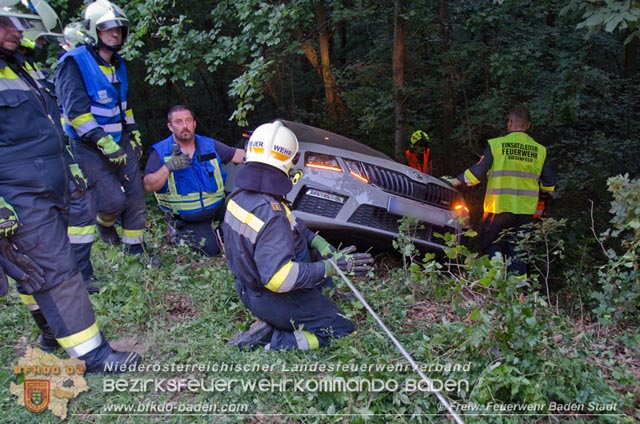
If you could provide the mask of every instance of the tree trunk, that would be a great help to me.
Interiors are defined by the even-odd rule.
[[[331,70],[331,66],[330,49],[332,37],[333,36],[330,23],[326,15],[322,2],[316,2],[316,19],[318,23],[319,29],[320,61],[319,67],[322,76],[325,92],[330,124],[334,129],[343,129],[343,123],[347,121],[347,109],[341,97]],[[308,59],[309,54],[305,53]],[[316,57],[316,67],[317,65],[317,55]]]
[[[392,57],[393,77],[393,88],[395,104],[395,132],[394,136],[395,154],[396,160],[405,163],[406,159],[404,153],[406,146],[406,100],[404,74],[405,46],[405,21],[402,15],[403,7],[403,0],[395,0],[394,27],[394,36]]]
[[[451,144],[451,139],[454,127],[455,111],[455,103],[453,83],[454,75],[453,68],[448,55],[450,44],[448,5],[448,0],[442,0],[439,4],[439,17],[441,28],[441,54],[444,59],[441,65],[444,71],[443,78],[441,82],[443,110],[442,113],[442,128],[441,141],[444,148],[445,157],[450,159],[446,168],[448,173],[455,169],[456,164],[454,161],[456,156],[453,154],[455,149]],[[441,165],[438,169],[442,170]]]

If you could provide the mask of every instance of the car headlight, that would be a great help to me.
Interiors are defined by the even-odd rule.
[[[340,164],[337,157],[331,155],[309,152],[307,152],[305,156],[305,166],[312,168],[337,172],[341,172],[345,171]],[[360,162],[352,160],[342,159],[347,166],[347,170],[349,174],[361,182],[366,184],[370,183],[369,179]]]
[[[305,156],[305,166],[312,168],[320,169],[325,170],[337,172],[341,172],[343,171],[336,157],[330,155],[307,152]]]
[[[345,162],[351,175],[360,181],[368,184],[369,180],[360,162],[344,159]]]

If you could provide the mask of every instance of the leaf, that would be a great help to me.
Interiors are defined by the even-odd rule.
[[[618,15],[614,16],[607,22],[605,27],[605,31],[612,33],[616,28],[623,20],[623,18],[621,15]]]
[[[469,319],[473,321],[480,319],[480,314],[481,316],[480,309],[478,308],[474,308],[469,316]]]

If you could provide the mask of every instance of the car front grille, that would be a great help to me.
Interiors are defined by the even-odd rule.
[[[449,209],[454,202],[458,194],[455,190],[450,189],[434,184],[424,184],[418,183],[401,173],[366,163],[362,163],[366,173],[371,183],[390,193],[415,200],[445,209]]]
[[[399,229],[399,220],[404,217],[398,215],[392,214],[388,212],[383,208],[376,207],[371,205],[361,205],[349,219],[348,222],[391,232],[397,233]],[[443,234],[452,232],[452,228],[435,226],[425,222],[420,222],[422,228],[417,229],[414,237],[421,240],[434,242],[442,245],[443,240],[433,237],[435,233]]]
[[[307,194],[308,189],[303,189],[293,205],[293,209],[329,218],[335,218],[338,214],[343,205],[343,204],[319,197],[313,196]]]

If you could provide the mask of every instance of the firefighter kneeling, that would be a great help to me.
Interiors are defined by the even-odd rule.
[[[340,338],[354,331],[353,323],[322,293],[322,287],[331,283],[330,277],[338,274],[329,260],[333,260],[348,276],[363,275],[372,269],[373,258],[367,253],[354,253],[354,247],[337,250],[321,237],[308,229],[303,222],[295,217],[285,196],[292,188],[291,176],[298,147],[298,142],[293,132],[284,126],[281,121],[260,125],[252,134],[246,150],[246,164],[236,175],[237,190],[229,196],[223,227],[227,263],[235,277],[237,293],[245,306],[258,318],[248,331],[236,335],[228,343],[233,346],[254,348],[260,346],[276,350],[311,349],[327,345],[331,338]],[[314,261],[314,254],[320,257]]]

